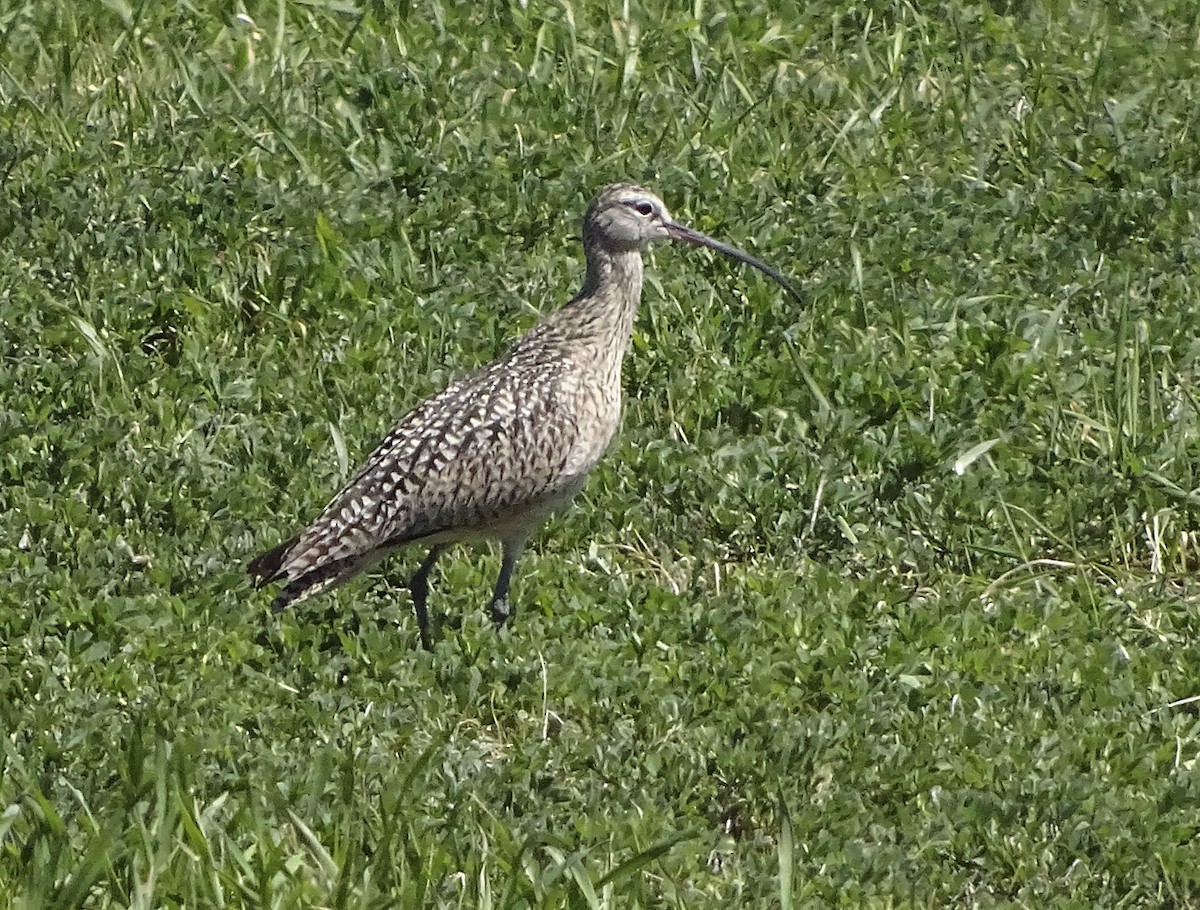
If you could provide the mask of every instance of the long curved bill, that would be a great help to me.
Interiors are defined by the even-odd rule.
[[[665,225],[669,237],[689,243],[693,245],[707,247],[733,259],[740,261],[757,269],[775,281],[798,301],[803,302],[801,295],[778,271],[738,249],[723,243],[677,222],[671,221]]]

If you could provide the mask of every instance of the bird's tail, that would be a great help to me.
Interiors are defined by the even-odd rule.
[[[347,581],[373,560],[361,555],[327,563],[303,574],[288,582],[280,591],[272,603],[272,610],[277,613],[288,607],[338,587]]]
[[[272,610],[277,613],[294,604],[337,587],[379,558],[378,552],[354,555],[322,564],[290,579],[272,602]],[[254,579],[257,588],[286,577],[288,573],[283,570],[283,565],[300,538],[297,536],[259,555],[248,563],[247,570]]]
[[[260,588],[269,583],[282,577],[281,569],[286,556],[297,543],[299,539],[298,535],[262,553],[250,561],[247,565],[247,572],[254,578],[255,586]]]

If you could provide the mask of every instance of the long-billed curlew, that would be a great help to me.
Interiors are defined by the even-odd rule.
[[[627,183],[605,187],[588,206],[582,230],[588,271],[581,291],[568,303],[536,325],[497,360],[424,400],[404,416],[318,517],[298,535],[253,559],[247,568],[260,586],[280,579],[286,583],[272,604],[276,611],[341,584],[372,563],[408,544],[421,543],[431,547],[409,584],[423,646],[432,647],[426,606],[431,568],[451,542],[481,538],[500,541],[503,561],[488,609],[498,627],[511,615],[508,596],[514,565],[527,540],[552,510],[570,500],[581,488],[617,430],[621,407],[620,367],[630,338],[643,280],[642,252],[652,240],[672,239],[710,248],[761,270],[798,299],[800,294],[776,271],[744,253],[674,221],[662,201],[650,191]]]

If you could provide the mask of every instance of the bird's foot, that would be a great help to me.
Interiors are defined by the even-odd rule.
[[[500,597],[492,600],[489,605],[489,610],[491,617],[497,628],[504,626],[515,612],[510,603],[507,597]]]

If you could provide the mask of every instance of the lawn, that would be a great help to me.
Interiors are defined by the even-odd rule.
[[[999,908],[1200,907],[1200,101],[1200,8],[1178,0],[744,3],[492,2],[37,0],[0,13],[0,908]],[[579,219],[595,190],[618,179],[652,186],[683,222],[750,251],[795,280],[803,306],[754,271],[693,248],[655,246],[626,370],[622,431],[581,497],[540,534],[517,568],[514,623],[496,634],[484,610],[500,560],[494,550],[460,548],[441,560],[429,604],[442,622],[434,652],[421,651],[404,582],[423,554],[409,550],[332,595],[276,616],[243,572],[247,558],[295,533],[410,405],[493,356],[580,287]]]

